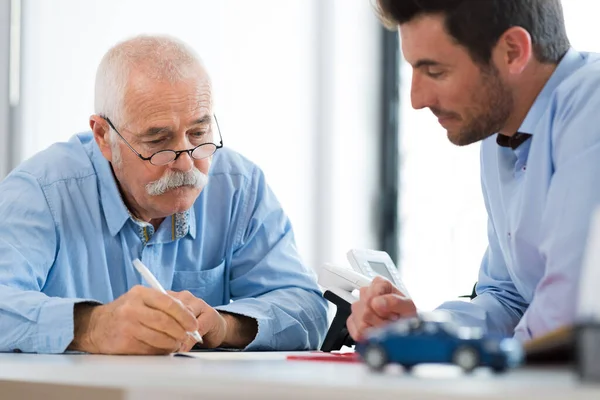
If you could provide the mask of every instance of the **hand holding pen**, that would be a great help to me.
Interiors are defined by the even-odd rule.
[[[164,294],[170,296],[165,290],[160,283],[143,263],[138,259],[133,260],[133,264],[136,269],[148,283],[153,288]],[[187,332],[195,341],[201,344],[203,343],[203,339],[197,330]]]
[[[100,354],[141,354],[148,355],[169,354],[190,347],[191,337],[186,333],[197,331],[199,324],[195,315],[182,301],[162,293],[155,289],[137,285],[112,302],[101,305],[83,302],[74,305],[74,337],[67,349]]]

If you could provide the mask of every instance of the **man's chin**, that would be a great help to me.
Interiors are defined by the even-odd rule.
[[[459,146],[464,146],[465,144],[463,140],[463,138],[460,132],[455,131],[447,130],[447,136],[449,141],[453,144]]]

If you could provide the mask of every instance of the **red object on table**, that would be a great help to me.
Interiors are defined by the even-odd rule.
[[[285,360],[302,361],[312,361],[335,362],[340,362],[353,363],[360,362],[360,358],[358,354],[353,352],[339,353],[317,352],[313,352],[306,354],[288,355]]]

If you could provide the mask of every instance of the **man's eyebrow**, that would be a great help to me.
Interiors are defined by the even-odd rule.
[[[443,66],[443,64],[434,60],[428,59],[421,59],[416,62],[413,66],[414,69],[418,69],[423,67],[438,66]]]
[[[141,138],[145,138],[157,136],[166,134],[167,135],[171,135],[174,133],[170,127],[163,127],[157,126],[159,127],[151,127],[147,129],[141,134],[139,135]],[[199,118],[193,121],[192,122],[192,126],[196,125],[200,125],[209,123],[211,119],[211,115],[207,115]]]
[[[161,135],[166,134],[171,134],[172,132],[171,128],[167,127],[150,127],[141,134],[140,137],[152,137]]]
[[[209,123],[211,119],[211,116],[209,115],[205,115],[193,121],[191,125],[200,125]]]

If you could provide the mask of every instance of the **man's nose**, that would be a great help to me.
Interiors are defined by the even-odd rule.
[[[194,161],[189,152],[185,151],[180,153],[176,160],[172,161],[171,168],[184,172],[190,171],[194,165]]]
[[[419,77],[417,73],[413,73],[411,85],[411,104],[414,109],[421,109],[434,106],[434,99],[433,92],[428,88],[426,83]]]

